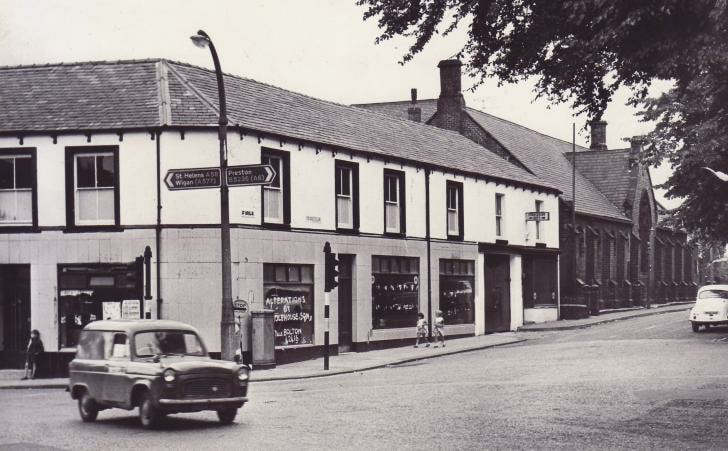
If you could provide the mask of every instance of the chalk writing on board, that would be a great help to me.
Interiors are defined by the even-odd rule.
[[[265,284],[265,291],[264,306],[274,311],[275,346],[281,346],[313,344],[314,321],[313,314],[313,293],[311,284]]]

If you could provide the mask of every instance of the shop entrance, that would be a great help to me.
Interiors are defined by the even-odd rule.
[[[510,327],[510,259],[509,255],[493,254],[485,254],[485,272],[484,276],[485,292],[485,333],[509,331]]]
[[[339,254],[339,260],[338,311],[338,346],[339,352],[349,352],[351,349],[353,332],[352,321],[353,317],[352,313],[353,307],[353,280],[352,273],[354,256],[347,254]]]
[[[23,368],[26,348],[29,339],[31,327],[30,288],[30,265],[0,265],[0,325],[2,329],[0,347],[0,368]]]

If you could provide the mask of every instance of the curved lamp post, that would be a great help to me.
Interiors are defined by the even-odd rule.
[[[190,37],[193,43],[200,48],[208,47],[211,52],[214,64],[217,81],[219,100],[219,152],[221,175],[220,197],[221,227],[222,296],[221,327],[221,359],[226,360],[233,360],[236,347],[232,297],[231,274],[231,256],[228,187],[226,178],[227,168],[227,154],[226,150],[227,122],[226,101],[223,77],[217,53],[211,38],[203,30],[199,30],[196,35]]]

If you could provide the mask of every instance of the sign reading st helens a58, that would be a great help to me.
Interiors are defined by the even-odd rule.
[[[173,169],[168,171],[164,180],[167,186],[170,190],[181,190],[194,189],[213,188],[220,187],[220,167],[211,167],[209,168]]]
[[[213,188],[219,188],[221,183],[220,176],[220,168],[216,167],[202,168],[174,169],[168,171],[165,179],[165,183],[170,190],[179,190]],[[252,165],[231,166],[227,168],[226,179],[228,186],[244,186],[267,185],[274,180],[276,173],[272,166],[260,164]]]

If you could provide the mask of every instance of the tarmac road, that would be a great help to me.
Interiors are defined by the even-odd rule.
[[[696,334],[690,330],[686,312],[674,312],[568,331],[520,333],[530,340],[525,343],[444,357],[361,373],[295,381],[255,383],[250,390],[251,402],[241,410],[234,426],[218,426],[214,413],[179,414],[169,417],[158,431],[144,431],[136,424],[136,411],[108,410],[100,413],[98,422],[86,425],[79,420],[74,402],[61,390],[0,390],[0,449],[90,449],[113,448],[171,449],[535,449],[726,449],[728,433],[728,328],[716,328]]]

